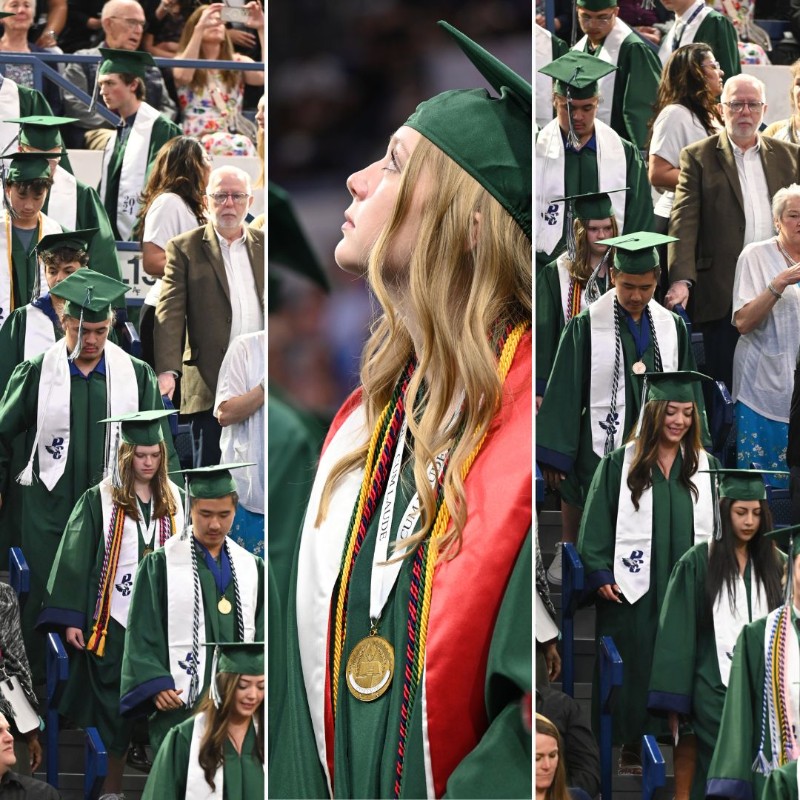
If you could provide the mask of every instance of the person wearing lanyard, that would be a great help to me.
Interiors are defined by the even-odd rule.
[[[179,487],[167,478],[168,462],[160,420],[175,411],[156,410],[120,415],[100,422],[118,424],[120,439],[114,473],[83,493],[67,523],[50,575],[44,605],[36,624],[39,629],[61,631],[74,651],[70,659],[70,674],[58,711],[80,727],[96,726],[109,753],[109,769],[102,792],[115,794],[120,792],[126,752],[131,741],[132,723],[119,716],[120,675],[125,634],[134,582],[140,561],[149,553],[162,547],[169,538],[183,529],[182,502]]]
[[[252,465],[248,464],[225,464],[185,471],[187,516],[191,518],[191,526],[144,559],[136,577],[125,640],[119,708],[123,716],[138,717],[150,712],[150,743],[155,754],[169,729],[189,717],[209,684],[211,665],[202,645],[207,641],[252,641],[263,638],[264,590],[265,569],[263,560],[247,552],[228,537],[235,515],[238,498],[231,470]]]

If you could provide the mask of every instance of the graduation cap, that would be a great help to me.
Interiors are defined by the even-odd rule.
[[[290,268],[295,272],[310,279],[327,292],[331,289],[327,274],[305,235],[294,212],[289,195],[283,188],[272,182],[268,182],[269,248],[269,258]]]
[[[764,475],[788,475],[789,471],[721,468],[711,468],[707,470],[697,470],[701,472],[707,472],[716,478],[719,497],[742,501],[767,500]]]
[[[60,127],[78,121],[77,118],[47,115],[4,118],[3,122],[19,124],[20,128],[18,137],[20,145],[27,146],[40,151],[52,150],[57,147],[64,147],[60,132]]]
[[[107,320],[115,303],[123,298],[127,290],[127,284],[97,272],[87,267],[73,273],[62,281],[58,287],[58,296],[66,300],[65,314],[92,323],[102,322]]]
[[[598,241],[597,243],[616,248],[615,268],[621,272],[629,274],[646,274],[659,266],[658,254],[655,248],[660,245],[679,240],[675,237],[651,232],[642,231],[622,235]]]
[[[554,79],[554,93],[568,97],[568,101],[572,99],[581,100],[592,98],[599,94],[598,81],[618,68],[586,52],[572,50],[540,68],[538,72]]]
[[[576,0],[576,6],[585,10],[595,12],[603,11],[605,9],[617,7],[617,0]]]
[[[711,377],[699,372],[688,370],[656,372],[642,372],[642,386],[640,410],[635,433],[636,438],[640,435],[645,406],[650,401],[685,402],[696,402],[695,390],[701,381],[714,381]]]
[[[156,67],[155,61],[149,52],[104,48],[98,48],[103,58],[98,71],[98,75],[117,74],[131,74],[144,80],[146,76],[146,67]]]
[[[209,694],[216,708],[220,707],[222,700],[218,688],[216,678],[218,674],[229,673],[252,676],[260,676],[265,674],[264,641],[255,641],[253,642],[242,642],[220,643],[207,642],[204,646],[214,648],[212,660]]]
[[[609,195],[621,191],[627,191],[628,187],[598,192],[585,193],[553,199],[550,203],[564,203],[566,207],[566,221],[565,219],[567,249],[570,260],[574,261],[577,254],[577,244],[574,231],[574,220],[604,219],[614,216],[614,212]]]
[[[46,235],[40,239],[36,246],[37,253],[41,256],[42,253],[49,252],[64,248],[79,251],[87,251],[94,236],[99,230],[99,228],[90,228],[71,231],[67,231]]]
[[[4,182],[10,181],[19,182],[50,178],[50,164],[47,156],[33,152],[17,152],[4,154],[0,157],[8,163],[5,173]]]
[[[772,541],[793,559],[796,556],[800,554],[800,524],[796,524],[785,527],[776,529],[764,534],[764,537]],[[788,583],[791,584],[791,570]]]
[[[494,56],[448,23],[440,21],[439,25],[449,34],[499,95],[494,96],[484,89],[446,91],[421,103],[405,123],[416,130],[442,150],[488,191],[506,210],[530,239],[532,224],[532,89],[531,84]]]

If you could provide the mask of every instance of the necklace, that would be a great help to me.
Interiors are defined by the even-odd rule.
[[[791,267],[795,266],[799,261],[791,257],[787,250],[786,250],[781,242],[779,237],[775,237],[776,245],[780,252],[786,260],[788,266]]]

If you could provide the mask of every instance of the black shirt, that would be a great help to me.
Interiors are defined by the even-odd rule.
[[[0,778],[0,799],[5,800],[60,800],[60,795],[58,791],[48,784],[30,777],[20,775],[10,770]]]

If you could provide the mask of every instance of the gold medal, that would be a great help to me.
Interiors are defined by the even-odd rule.
[[[145,547],[143,551],[143,557],[148,555],[152,553],[153,551],[153,549],[149,547]]]
[[[232,605],[230,601],[226,597],[222,597],[218,603],[218,608],[219,612],[225,615],[229,614],[232,609]]]
[[[385,693],[392,681],[394,666],[394,649],[388,641],[379,635],[372,634],[362,639],[353,649],[346,664],[346,680],[349,691],[358,699],[368,702],[377,699]]]
[[[636,361],[632,366],[632,370],[635,374],[640,375],[644,374],[647,370],[646,365],[641,361]]]

